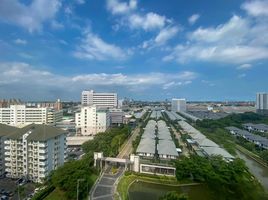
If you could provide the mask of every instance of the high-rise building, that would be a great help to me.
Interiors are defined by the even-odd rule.
[[[256,109],[257,113],[266,114],[268,114],[268,93],[257,93],[256,98]]]
[[[92,91],[94,90],[91,90],[87,91],[82,91],[81,102],[82,105],[85,106],[91,106],[93,105],[104,108],[116,108],[118,105],[117,93],[99,93]]]
[[[83,106],[80,111],[75,114],[75,119],[77,134],[80,135],[95,135],[100,132],[105,132],[110,125],[110,118],[109,113],[107,109],[100,108],[96,106]]]
[[[36,182],[42,182],[46,176],[48,176],[51,171],[64,164],[66,156],[66,131],[51,126],[34,124],[31,124],[23,128],[19,128],[11,134],[7,135],[5,141],[5,170],[7,173],[7,177],[14,178],[24,178]]]
[[[13,126],[24,126],[32,123],[39,124],[46,124],[53,125],[57,122],[62,120],[63,115],[63,111],[62,110],[56,111],[55,109],[43,107],[28,107],[25,105],[10,105],[10,107],[4,108],[0,108],[0,123],[7,124]]]
[[[173,98],[171,102],[171,111],[178,112],[186,112],[186,99],[179,99]]]

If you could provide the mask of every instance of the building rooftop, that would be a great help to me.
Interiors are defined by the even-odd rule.
[[[176,147],[173,141],[167,140],[159,140],[159,142],[157,146],[158,154],[161,155],[165,155],[178,156],[178,151],[177,153]]]
[[[268,131],[268,125],[264,124],[256,124],[250,123],[247,123],[243,124],[243,126],[248,127],[252,127],[254,129],[266,131]]]
[[[11,126],[3,124],[0,124],[0,136],[6,136],[11,134],[18,130],[18,128]]]
[[[234,157],[225,150],[221,148],[217,147],[202,147],[202,148],[207,155],[210,156],[215,155],[219,155],[223,157],[224,158],[229,159],[233,159]]]
[[[27,138],[28,140],[33,141],[45,141],[51,138],[56,137],[62,134],[65,134],[66,132],[66,131],[61,129],[50,126],[43,124],[31,124],[22,128],[18,128],[13,134],[9,135],[8,138],[13,139],[21,139],[22,136],[26,133],[31,131],[31,132]]]
[[[139,153],[148,153],[155,154],[155,141],[154,139],[146,138],[142,138],[137,148],[136,152]]]

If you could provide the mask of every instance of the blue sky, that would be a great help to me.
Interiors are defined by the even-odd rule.
[[[206,0],[202,1],[190,0],[81,0],[0,0],[0,98],[20,98],[24,100],[54,100],[58,98],[65,100],[79,100],[82,89],[94,89],[98,91],[113,91],[118,93],[120,97],[127,97],[144,100],[162,100],[174,97],[184,97],[190,100],[254,100],[256,92],[267,91],[268,81],[268,0],[235,1],[231,0]]]

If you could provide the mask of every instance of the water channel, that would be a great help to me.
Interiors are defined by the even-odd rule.
[[[239,151],[237,151],[237,156],[243,160],[244,160],[246,165],[249,169],[249,170],[260,182],[266,191],[268,192],[268,168],[260,164],[245,154]]]
[[[134,182],[129,189],[129,199],[132,200],[158,200],[158,199],[169,191],[176,191],[180,193],[184,193],[188,195],[192,200],[207,200],[212,199],[210,193],[208,189],[205,185],[187,186],[183,186],[179,187],[177,186],[169,186],[157,184],[148,183],[139,181],[140,182]],[[252,174],[258,179],[263,186],[266,191],[268,192],[268,168],[260,164],[245,154],[239,151],[237,151],[237,156],[243,160],[244,160],[246,165],[249,169]]]
[[[179,186],[181,187],[175,186],[171,186],[156,184],[139,181],[140,182],[134,182],[129,189],[129,199],[132,200],[157,200],[168,192],[171,191],[176,191],[181,194],[183,193],[188,195],[190,199],[195,200],[208,200],[212,199],[211,195],[209,192],[208,188],[204,185],[184,186]]]

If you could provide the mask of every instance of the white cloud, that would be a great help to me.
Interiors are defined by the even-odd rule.
[[[22,45],[26,45],[27,43],[27,41],[19,38],[18,37],[15,41],[14,39],[14,43],[17,44]]]
[[[84,37],[80,45],[78,46],[77,51],[74,52],[74,56],[78,58],[84,59],[97,60],[106,60],[110,59],[121,60],[126,58],[127,57],[127,53],[125,53],[125,51],[119,47],[113,44],[110,44],[101,39],[99,36],[94,34],[89,31],[87,32],[86,32]]]
[[[180,44],[173,48],[170,53],[163,58],[163,61],[170,61],[174,60],[181,63],[192,61],[220,62],[221,63],[241,64],[249,63],[260,60],[268,59],[268,23],[262,20],[254,20],[248,16],[243,18],[235,15],[226,22],[215,27],[200,27],[194,31],[187,34],[189,40],[184,44]]]
[[[160,31],[156,36],[156,37],[149,40],[144,41],[140,46],[139,44],[139,48],[146,49],[150,50],[151,49],[158,47],[165,44],[176,35],[179,31],[180,30],[178,26],[172,26],[161,29]]]
[[[76,0],[77,4],[81,4],[79,5],[85,4],[86,1],[84,0]]]
[[[129,0],[129,2],[128,3],[124,2],[120,2],[119,0],[107,0],[107,9],[113,14],[126,14],[136,9],[137,7],[137,0]]]
[[[131,28],[141,28],[147,31],[149,30],[160,29],[164,27],[167,20],[165,16],[162,16],[152,12],[150,12],[145,15],[134,14],[130,15],[128,21]]]
[[[196,23],[196,22],[200,17],[200,15],[198,14],[194,14],[188,18],[188,21],[190,25],[192,25]]]
[[[15,98],[18,95],[35,97],[35,99],[40,98],[38,95],[44,95],[45,98],[49,98],[52,96],[56,98],[61,94],[66,96],[70,95],[70,92],[78,94],[82,89],[86,88],[99,87],[106,88],[111,87],[113,88],[118,87],[130,91],[135,90],[135,91],[147,89],[150,90],[150,87],[159,87],[160,89],[165,85],[171,87],[173,85],[168,83],[174,82],[174,85],[181,85],[181,86],[189,84],[197,77],[196,73],[189,71],[184,71],[177,73],[170,74],[168,73],[154,73],[154,72],[142,74],[126,74],[118,73],[114,74],[100,73],[82,74],[74,76],[66,76],[54,74],[46,70],[42,70],[34,67],[26,63],[16,62],[8,62],[6,63],[0,63],[1,76],[0,81],[0,96],[14,95]],[[16,94],[13,92],[11,88],[16,88]]]
[[[268,1],[266,0],[256,0],[254,1],[248,1],[242,4],[241,8],[245,10],[249,15],[257,17],[260,16],[268,16]]]
[[[40,31],[42,28],[42,24],[46,21],[53,19],[55,15],[61,6],[61,2],[58,0],[33,0],[31,4],[30,5],[26,5],[17,0],[1,0],[0,3],[0,20],[9,23],[15,24],[27,29],[28,29],[29,32],[37,31],[36,30]]]
[[[228,46],[230,47],[222,46],[200,46],[196,45],[192,46],[192,45],[187,46],[178,45],[171,54],[163,58],[164,62],[165,61],[175,60],[181,63],[187,62],[191,60],[207,61],[211,61],[225,63],[231,63],[238,64],[246,62],[250,62],[263,59],[268,59],[268,48],[261,47],[239,46]]]
[[[248,21],[238,16],[234,15],[227,23],[223,24],[220,25],[215,28],[199,28],[193,32],[189,34],[189,39],[191,40],[207,42],[213,43],[211,42],[224,43],[226,44],[226,42],[231,43],[240,43],[243,41],[243,37],[246,35],[248,30],[249,30],[249,26]]]
[[[64,28],[64,25],[63,24],[58,22],[59,21],[53,20],[52,19],[51,26],[52,28],[56,30],[59,30]]]
[[[161,30],[157,36],[156,35],[155,42],[158,44],[164,44],[169,40],[172,38],[178,33],[179,29],[178,27],[174,26],[172,27],[168,27]]]
[[[252,65],[247,63],[245,64],[243,64],[237,67],[237,69],[248,69],[252,68]]]
[[[192,81],[188,80],[190,81],[186,81],[182,82],[182,81],[177,82],[173,81],[165,84],[163,85],[162,89],[166,90],[172,88],[172,87],[181,86],[187,85],[192,83]]]

